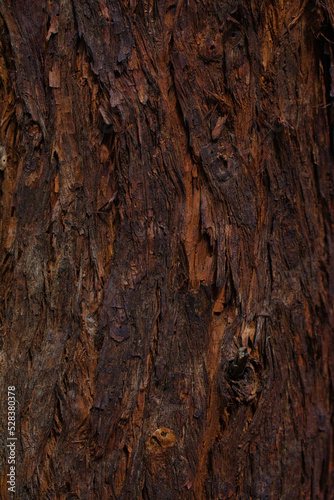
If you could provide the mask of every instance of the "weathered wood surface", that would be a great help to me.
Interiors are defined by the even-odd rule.
[[[332,199],[333,190],[334,2],[324,1],[190,0],[186,1],[86,0],[59,1],[1,0],[0,5],[0,140],[5,161],[1,167],[1,388],[4,402],[7,385],[16,385],[19,404],[17,498],[24,499],[332,499],[334,486],[333,458],[333,292]],[[3,439],[1,470],[1,498],[6,498],[5,443]],[[1,424],[5,440],[6,406],[1,404]]]

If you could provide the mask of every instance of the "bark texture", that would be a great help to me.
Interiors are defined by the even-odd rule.
[[[333,381],[333,278],[332,214],[333,192],[334,0],[274,0],[262,2],[255,0],[0,0],[0,74],[1,210],[1,427],[1,498],[7,498],[6,471],[6,386],[17,386],[18,463],[17,492],[18,499],[143,499],[332,499],[334,490]]]

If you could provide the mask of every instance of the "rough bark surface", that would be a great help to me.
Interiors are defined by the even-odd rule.
[[[24,499],[332,499],[334,489],[333,450],[333,292],[332,213],[333,191],[334,1],[176,0],[0,0],[0,87],[1,219],[0,261],[1,265],[1,498],[9,498],[6,483],[6,386],[17,386],[18,466],[16,498]]]

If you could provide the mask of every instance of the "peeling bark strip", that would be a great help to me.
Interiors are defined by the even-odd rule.
[[[261,2],[250,0],[149,1],[90,0],[18,1],[0,0],[0,35],[1,333],[1,402],[9,385],[17,388],[17,499],[35,499],[329,499],[334,492],[333,449],[333,280],[332,209],[333,195],[333,80],[334,4],[328,0]],[[7,484],[5,406],[1,405],[1,498],[9,498]]]

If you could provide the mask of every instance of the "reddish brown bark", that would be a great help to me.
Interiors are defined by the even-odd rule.
[[[0,95],[0,136],[4,168],[1,172],[1,278],[2,402],[6,401],[8,385],[17,387],[17,499],[261,499],[333,499],[333,393],[332,288],[333,98],[334,2],[295,1],[277,2],[202,0],[198,2],[91,0],[41,2],[1,0]],[[7,498],[6,403],[1,406],[2,437],[1,498]]]

